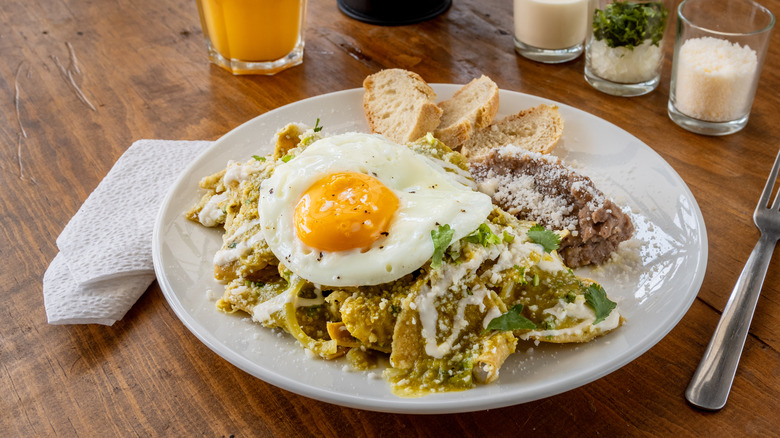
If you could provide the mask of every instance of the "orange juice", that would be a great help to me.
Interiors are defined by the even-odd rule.
[[[262,62],[273,61],[283,58],[295,48],[301,38],[302,16],[305,6],[305,0],[199,0],[198,5],[204,32],[215,50],[226,59],[247,62]]]

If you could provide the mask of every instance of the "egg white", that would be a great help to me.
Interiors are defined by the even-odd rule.
[[[289,162],[278,166],[271,177],[263,182],[260,189],[259,210],[264,236],[273,253],[286,267],[299,276],[313,283],[324,286],[349,286],[374,285],[390,282],[414,271],[430,260],[434,250],[430,232],[447,223],[454,231],[453,242],[472,232],[483,222],[492,209],[491,198],[459,182],[456,177],[444,170],[437,160],[416,153],[407,147],[398,145],[379,135],[356,133],[348,133],[318,140]],[[389,226],[388,235],[379,239],[367,250],[356,249],[336,252],[321,251],[305,244],[297,237],[294,220],[295,206],[302,194],[315,182],[327,175],[339,172],[358,172],[374,176],[394,192],[399,199],[399,207]]]

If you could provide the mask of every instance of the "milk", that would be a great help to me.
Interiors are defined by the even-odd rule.
[[[537,48],[554,50],[570,48],[583,42],[586,32],[588,5],[588,0],[514,0],[514,12],[515,34],[516,39],[526,44]]]

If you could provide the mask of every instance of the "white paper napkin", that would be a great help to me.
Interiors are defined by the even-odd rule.
[[[152,233],[159,208],[170,187],[179,175],[212,142],[190,141],[138,140],[122,155],[104,179],[88,198],[57,239],[60,252],[51,263],[43,278],[44,302],[49,324],[80,324],[91,323],[109,325],[121,319],[154,280],[154,271],[152,257]]]

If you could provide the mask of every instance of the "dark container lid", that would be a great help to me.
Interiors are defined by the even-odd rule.
[[[452,0],[338,0],[338,7],[347,16],[366,23],[389,26],[412,24],[431,19],[446,11],[451,5]]]

